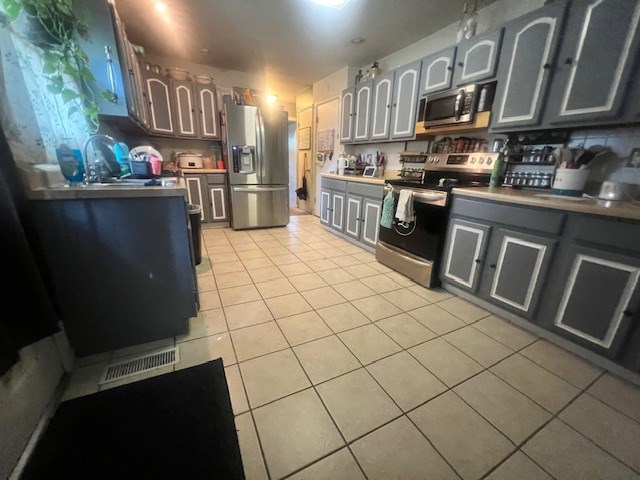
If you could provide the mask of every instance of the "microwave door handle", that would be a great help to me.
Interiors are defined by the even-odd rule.
[[[464,104],[464,99],[465,93],[463,89],[461,89],[456,96],[455,102],[454,105],[454,117],[457,122],[460,119],[462,111]]]

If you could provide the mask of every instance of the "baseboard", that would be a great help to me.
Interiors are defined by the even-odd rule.
[[[362,248],[365,250],[375,254],[375,248],[364,244],[353,239],[353,238],[346,235],[331,228],[321,224],[322,227],[327,231],[339,237],[348,241],[353,244]]]

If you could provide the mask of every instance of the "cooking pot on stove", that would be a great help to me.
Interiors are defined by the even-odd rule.
[[[197,154],[190,152],[181,152],[176,154],[176,163],[179,169],[180,168],[186,169],[191,168],[203,168],[203,157],[201,154]]]

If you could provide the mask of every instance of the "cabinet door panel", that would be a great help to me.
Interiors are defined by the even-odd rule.
[[[362,201],[361,197],[355,197],[348,194],[347,201],[344,233],[358,240],[360,234],[361,216]]]
[[[498,78],[491,129],[512,129],[516,127],[533,126],[539,124],[540,118],[550,79],[550,71],[556,57],[559,34],[563,21],[566,8],[566,3],[558,4],[552,3],[542,9],[510,23],[506,26],[498,70]]]
[[[454,67],[454,63],[456,55],[456,47],[452,47],[433,54],[426,57],[422,60],[420,87],[420,96],[451,88]]]
[[[503,30],[502,28],[494,32],[479,36],[459,44],[455,70],[455,82],[456,86],[465,85],[474,82],[489,79],[495,76],[498,56],[500,52]]]
[[[492,301],[523,316],[531,317],[536,309],[538,300],[550,262],[553,256],[556,242],[551,239],[500,229],[492,238],[490,250],[487,259],[490,269],[486,270],[486,284],[483,288],[483,296]]]
[[[211,220],[215,222],[220,221],[228,221],[227,194],[226,185],[209,185],[209,193],[211,205]]]
[[[418,97],[418,93],[420,78],[421,61],[417,61],[396,70],[393,92],[391,139],[409,138],[413,138],[415,134],[415,123]]]
[[[215,86],[209,85],[196,84],[198,100],[199,114],[200,136],[203,138],[220,139],[220,134],[218,118],[217,97]]]
[[[205,201],[206,190],[204,190],[204,185],[202,175],[184,175],[187,188],[187,197],[190,204],[197,205],[201,207],[200,217],[202,222],[208,222],[209,220],[207,213],[208,210],[207,206],[208,202]]]
[[[178,136],[197,137],[195,109],[195,104],[193,94],[193,84],[188,81],[176,81],[172,80],[171,84],[174,96],[176,123],[176,132]]]
[[[332,192],[331,224],[332,227],[340,231],[344,230],[344,209],[345,197],[344,193],[340,193]]]
[[[361,241],[371,246],[375,247],[377,243],[379,226],[381,211],[381,202],[378,200],[364,198],[363,203],[362,236]]]
[[[453,282],[458,286],[472,292],[477,291],[485,252],[491,227],[486,225],[454,219],[449,224],[447,244],[443,268],[443,278]]]
[[[355,99],[355,124],[354,141],[364,141],[368,140],[369,136],[370,109],[371,99],[371,82],[356,88]]]
[[[586,249],[577,248],[574,252],[572,265],[554,321],[555,326],[582,340],[614,356],[624,338],[632,317],[637,316],[638,296],[638,279],[640,275],[639,261],[629,261]]]
[[[320,220],[323,224],[330,225],[331,198],[331,191],[322,189],[321,192]]]
[[[340,139],[341,143],[351,142],[353,141],[354,107],[354,102],[355,88],[350,88],[343,91],[341,99],[341,117]]]
[[[150,119],[150,128],[152,132],[164,134],[175,134],[173,119],[173,112],[170,87],[168,79],[160,75],[147,71],[146,75],[147,93],[149,101]]]
[[[388,139],[390,130],[391,108],[393,89],[394,72],[392,71],[386,75],[376,78],[373,85],[372,113],[370,140],[381,140]]]
[[[569,14],[568,23],[549,101],[551,108],[548,118],[551,123],[570,122],[588,122],[603,119],[612,119],[620,113],[622,101],[625,97],[629,80],[638,50],[639,39],[640,1],[620,0],[584,0],[572,3]]]

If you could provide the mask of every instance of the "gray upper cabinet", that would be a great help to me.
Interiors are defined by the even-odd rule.
[[[211,84],[199,84],[195,84],[196,90],[200,131],[200,137],[207,139],[212,139],[216,140],[221,138],[217,102],[217,94],[215,86]]]
[[[504,308],[524,317],[530,318],[534,315],[550,263],[553,257],[556,241],[546,237],[528,234],[503,228],[498,228],[493,232],[485,263],[489,266],[484,271],[481,286],[480,296]]]
[[[457,47],[454,46],[430,55],[422,59],[420,82],[420,96],[426,95],[451,88]]]
[[[198,132],[196,120],[196,108],[194,94],[194,84],[190,81],[181,81],[171,80],[170,83],[172,91],[175,108],[175,115],[176,119],[175,132],[178,136],[191,137],[198,137]]]
[[[452,282],[458,287],[474,294],[478,289],[482,271],[482,267],[491,229],[489,225],[466,221],[454,217],[450,222],[447,237],[442,272],[443,279]]]
[[[499,30],[487,33],[462,42],[458,45],[456,63],[454,71],[454,85],[459,86],[493,78],[496,74],[496,69],[501,47],[503,32],[501,27]]]
[[[170,81],[168,77],[148,71],[145,74],[147,94],[149,101],[150,131],[157,134],[175,135],[175,128],[173,120],[173,102]]]
[[[640,0],[576,0],[571,3],[567,23],[548,103],[545,119],[552,124],[562,124],[569,123],[575,125],[615,121],[620,113],[627,93],[640,41]]]
[[[375,78],[373,84],[373,90],[371,112],[371,123],[370,140],[385,140],[389,138],[391,118],[391,109],[395,71],[390,72]]]
[[[369,129],[371,101],[372,82],[369,81],[357,86],[355,90],[355,117],[354,140],[356,142],[361,142],[369,140]]]
[[[400,139],[413,138],[415,135],[415,122],[417,110],[418,98],[420,79],[421,61],[420,60],[395,69],[395,77],[393,91],[393,100],[391,112],[391,128],[390,139]]]
[[[551,71],[556,59],[560,32],[561,32],[567,6],[565,2],[558,3],[554,2],[508,23],[505,30],[498,68],[496,94],[493,106],[490,131],[506,131],[538,126],[541,120],[541,115],[551,76]]]
[[[354,138],[355,98],[355,87],[351,87],[344,90],[341,95],[340,114],[340,142],[345,143],[352,142]]]

